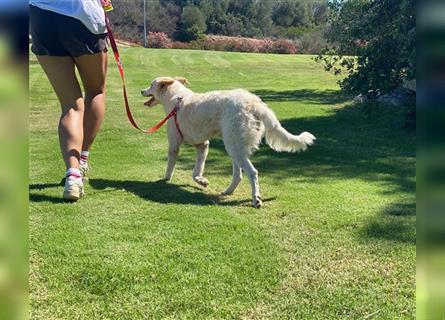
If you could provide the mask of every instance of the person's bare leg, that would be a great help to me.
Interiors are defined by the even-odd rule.
[[[85,55],[75,58],[75,62],[82,80],[85,92],[85,109],[83,123],[84,133],[84,137],[82,146],[82,150],[88,151],[90,148],[100,128],[104,118],[105,112],[105,82],[107,71],[107,52],[102,52],[91,55]]]
[[[39,62],[46,74],[57,96],[61,106],[62,112],[59,124],[59,137],[60,145],[65,164],[67,169],[72,168],[78,168],[81,148],[83,139],[83,122],[84,102],[79,84],[75,74],[75,69],[74,60],[70,57],[36,56]]]

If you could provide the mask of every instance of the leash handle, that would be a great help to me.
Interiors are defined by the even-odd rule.
[[[112,4],[111,1],[112,0],[100,0],[102,6],[105,12],[108,12],[113,10],[114,9]]]
[[[123,93],[124,101],[127,117],[134,128],[148,134],[151,134],[160,129],[164,125],[166,121],[172,117],[174,117],[176,126],[179,133],[183,138],[182,133],[179,128],[176,115],[179,109],[179,103],[183,100],[180,98],[178,98],[178,102],[173,110],[164,118],[160,122],[154,126],[150,128],[145,130],[140,128],[137,124],[132,115],[129,104],[126,90],[124,70],[115,39],[112,30],[110,21],[107,13],[105,10],[105,19],[108,36],[111,45],[115,60],[117,64],[122,82]]]

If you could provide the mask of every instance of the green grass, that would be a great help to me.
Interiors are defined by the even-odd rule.
[[[333,76],[325,72],[307,56],[294,56],[130,48],[122,50],[131,104],[138,122],[148,127],[163,117],[162,108],[145,109],[139,93],[156,75],[187,76],[196,92],[216,89],[245,88],[260,95],[276,113],[285,128],[296,134],[306,129],[318,138],[316,145],[301,154],[276,153],[264,146],[251,158],[259,172],[264,208],[257,210],[250,207],[250,186],[245,178],[233,196],[220,200],[217,196],[231,181],[231,163],[219,138],[212,141],[206,171],[211,185],[206,189],[199,188],[190,178],[194,160],[194,148],[185,146],[181,151],[173,181],[167,184],[158,181],[163,175],[166,163],[167,144],[165,128],[149,137],[132,129],[126,118],[122,102],[120,83],[114,62],[110,61],[106,121],[92,151],[91,159],[94,170],[86,187],[87,196],[77,203],[67,204],[60,200],[62,189],[58,184],[64,172],[56,132],[59,113],[58,102],[35,59],[31,58],[30,89],[30,280],[31,314],[33,319],[221,319],[234,318],[257,319],[355,319],[364,318],[387,319],[413,318],[415,314],[415,134],[403,128],[403,118],[399,109],[381,107],[370,113],[350,105],[350,98],[341,93]]]

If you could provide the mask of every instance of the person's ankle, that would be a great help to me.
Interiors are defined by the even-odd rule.
[[[80,162],[79,160],[81,166],[86,166],[88,162],[89,152],[90,151],[83,150],[85,151],[81,151],[80,160]]]
[[[70,168],[66,170],[66,176],[65,174],[66,180],[66,185],[69,185],[77,183],[78,184],[82,184],[82,176],[80,170],[77,168]]]

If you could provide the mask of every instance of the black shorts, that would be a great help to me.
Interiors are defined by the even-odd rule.
[[[32,39],[32,45],[31,50],[36,55],[63,56],[68,56],[77,57],[82,55],[99,53],[107,50],[107,44],[106,42],[107,34],[93,34],[80,20],[50,11],[41,9],[34,6],[30,6],[29,14],[30,18],[30,31]]]

